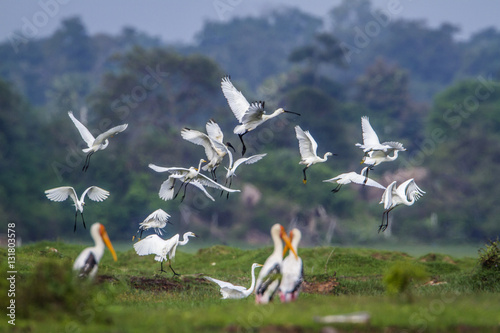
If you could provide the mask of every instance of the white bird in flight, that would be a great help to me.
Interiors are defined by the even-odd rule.
[[[238,135],[243,146],[242,151],[242,155],[244,155],[246,151],[246,147],[242,137],[266,121],[275,117],[283,113],[292,113],[300,116],[299,113],[288,111],[281,108],[276,109],[272,114],[267,115],[264,109],[264,101],[249,103],[242,93],[236,89],[230,80],[229,76],[222,77],[221,85],[221,89],[233,113],[239,122],[240,124],[235,127],[233,132]]]
[[[255,269],[258,267],[262,267],[263,265],[257,263],[253,263],[251,269],[251,285],[248,289],[243,286],[236,286],[228,282],[222,281],[208,276],[204,276],[204,278],[219,285],[221,294],[223,299],[239,299],[248,297],[254,290],[256,280],[255,279]]]
[[[283,246],[282,239],[292,252],[298,257],[283,226],[279,224],[274,224],[271,229],[271,235],[274,245],[274,249],[271,255],[266,260],[258,276],[255,289],[256,301],[257,304],[266,304],[270,301],[280,285],[281,275],[281,267],[283,259]]]
[[[202,169],[211,173],[214,180],[217,181],[216,174],[216,170],[222,161],[228,150],[226,149],[221,149],[219,145],[226,147],[234,148],[230,142],[223,144],[223,133],[218,124],[212,119],[206,124],[207,134],[199,131],[187,128],[183,128],[181,132],[182,138],[193,143],[204,147],[208,162]]]
[[[88,169],[90,161],[92,154],[99,150],[104,150],[108,146],[109,142],[108,138],[112,137],[118,133],[123,132],[128,126],[128,124],[123,124],[112,128],[100,134],[95,138],[91,133],[80,121],[76,119],[71,111],[69,111],[68,114],[70,118],[73,122],[78,130],[82,138],[89,147],[82,149],[83,152],[88,153],[82,169],[82,171],[86,171]]]
[[[301,161],[298,163],[306,166],[303,170],[303,176],[304,174],[303,183],[307,184],[306,171],[311,165],[318,163],[327,161],[328,157],[337,154],[333,154],[330,152],[326,152],[322,158],[318,156],[316,152],[318,146],[316,142],[312,136],[308,131],[303,131],[299,125],[295,126],[296,136],[298,140],[299,144],[299,148],[301,156]]]
[[[338,192],[342,186],[348,184],[353,183],[362,185],[366,185],[386,190],[385,187],[374,180],[369,178],[367,178],[366,174],[369,167],[365,167],[359,174],[355,172],[343,173],[337,176],[327,180],[323,180],[323,182],[338,183],[337,187],[332,190],[332,192]]]
[[[163,182],[160,188],[159,195],[161,199],[166,200],[175,199],[184,185],[184,193],[181,201],[183,200],[186,194],[186,188],[189,184],[193,185],[202,191],[207,197],[213,201],[216,200],[206,191],[205,186],[206,186],[229,192],[240,192],[240,190],[236,190],[230,189],[216,182],[199,172],[202,163],[206,162],[205,160],[201,159],[197,168],[191,167],[189,169],[177,167],[161,167],[153,164],[149,164],[150,168],[157,172],[168,172],[172,174],[167,180]],[[175,195],[174,194],[175,179],[180,179],[183,183]]]
[[[406,181],[397,187],[396,186],[396,181],[393,182],[387,187],[382,196],[380,203],[384,205],[384,210],[382,218],[382,222],[379,228],[379,232],[381,231],[385,231],[388,225],[389,221],[389,212],[399,205],[403,204],[407,206],[411,206],[421,197],[426,193],[419,188],[415,182],[413,178]]]
[[[103,201],[109,196],[109,192],[99,187],[95,186],[91,186],[86,189],[81,196],[79,200],[73,187],[67,186],[60,187],[51,189],[45,191],[46,197],[52,201],[59,202],[65,201],[69,196],[73,200],[75,207],[75,216],[74,231],[76,231],[76,225],[77,215],[80,211],[84,228],[86,228],[84,219],[83,214],[83,208],[85,204],[84,198],[85,199],[86,194],[91,200],[99,202]]]
[[[117,261],[117,256],[106,231],[105,227],[100,223],[94,223],[89,230],[96,246],[85,248],[76,259],[73,265],[73,270],[77,273],[79,277],[85,277],[94,278],[97,272],[99,263],[103,255],[105,246],[107,246],[113,257],[114,261]]]
[[[357,143],[355,144],[365,152],[361,163],[370,166],[366,173],[366,178],[368,178],[368,172],[374,168],[375,166],[384,162],[394,161],[398,156],[398,151],[406,151],[406,150],[401,143],[393,141],[389,142],[385,142],[381,144],[377,135],[370,124],[368,116],[361,117],[363,144]],[[392,152],[393,156],[389,156]]]
[[[139,228],[137,232],[138,234],[140,231],[139,239],[141,239],[143,231],[150,229],[154,229],[155,233],[162,235],[162,229],[167,225],[165,224],[170,223],[169,220],[171,216],[162,209],[158,209],[149,215],[144,221],[139,224]],[[134,240],[135,236],[131,239]]]
[[[179,242],[179,234],[175,235],[169,239],[165,240],[161,238],[157,235],[153,234],[137,242],[133,245],[136,252],[139,256],[143,256],[153,254],[155,254],[155,260],[161,262],[161,272],[165,272],[163,269],[163,262],[168,260],[170,268],[175,275],[181,275],[174,271],[171,265],[173,260],[174,260],[177,246],[182,246],[187,244],[189,240],[189,237],[198,237],[192,232],[186,232],[183,236],[183,240]]]
[[[298,298],[303,280],[304,273],[303,272],[303,263],[301,258],[295,255],[298,251],[298,245],[301,239],[301,233],[299,229],[295,228],[290,231],[290,237],[292,246],[295,250],[295,253],[291,253],[286,257],[283,260],[281,268],[282,279],[278,290],[281,302],[288,302],[296,300]],[[283,253],[284,256],[288,249],[286,246]]]

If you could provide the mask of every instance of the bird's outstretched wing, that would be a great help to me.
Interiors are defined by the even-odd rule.
[[[363,139],[363,144],[356,143],[358,144],[355,145],[361,148],[366,149],[372,146],[380,145],[379,139],[376,133],[373,129],[371,125],[367,116],[363,116],[362,118],[361,116],[362,133]]]
[[[317,146],[317,144],[313,137],[310,135],[309,131],[303,131],[299,125],[295,126],[296,136],[298,140],[299,144],[299,148],[302,159],[310,158],[316,156]]]
[[[70,112],[69,110],[68,114],[70,118],[71,119],[78,130],[82,138],[86,143],[89,148],[93,146],[95,139],[93,135],[90,132],[80,121],[75,118],[71,110]]]
[[[218,124],[212,119],[211,119],[207,122],[206,127],[206,129],[207,133],[210,138],[211,139],[218,142],[223,142],[224,136],[222,131]]]
[[[224,95],[233,113],[241,124],[243,117],[250,106],[250,104],[241,92],[236,89],[230,80],[229,75],[222,78],[221,84],[221,88]]]
[[[194,186],[201,190],[207,197],[213,201],[215,201],[215,199],[209,194],[205,188],[198,180],[194,179],[189,184]]]
[[[135,250],[138,255],[142,256],[152,254],[161,255],[163,249],[166,241],[161,238],[156,234],[152,234],[141,240],[137,242],[133,245]]]
[[[208,276],[204,276],[204,278],[219,285],[220,288],[231,288],[235,287],[234,285],[228,282],[222,281]]]
[[[399,185],[405,190],[405,194],[408,201],[410,201],[412,197],[413,199],[414,197],[415,201],[422,197],[426,192],[423,191],[418,187],[413,178],[412,178]]]
[[[391,207],[392,203],[393,191],[397,190],[396,189],[396,181],[393,181],[385,190],[382,196],[381,200],[379,204],[384,204],[384,209],[388,209]]]
[[[77,200],[78,201],[77,195],[73,187],[66,186],[62,186],[64,187],[60,187],[51,189],[45,191],[47,198],[53,201],[58,202],[64,201],[70,196],[76,204]]]
[[[91,186],[84,191],[81,197],[81,201],[84,201],[85,195],[89,195],[88,196],[91,200],[99,202],[103,201],[109,196],[109,192],[99,187],[95,186]]]
[[[238,166],[244,163],[247,164],[251,164],[255,163],[260,160],[268,154],[258,154],[245,158],[241,158],[236,161],[233,166],[232,169],[234,171],[236,170]]]
[[[392,141],[390,142],[385,142],[380,145],[385,146],[382,150],[387,151],[392,151],[396,150],[401,151],[406,151],[406,150],[403,146],[403,144],[399,142]]]
[[[216,189],[225,191],[233,193],[234,192],[240,192],[240,190],[236,190],[228,188],[216,182],[204,175],[200,173],[194,180],[198,181],[200,183],[204,186],[208,186]],[[193,182],[192,180],[191,183]]]
[[[123,124],[118,126],[117,126],[110,129],[105,132],[102,133],[97,136],[94,142],[94,145],[98,145],[110,137],[112,137],[117,134],[124,131],[128,126],[128,124]]]
[[[162,223],[167,223],[168,221],[171,216],[163,210],[161,209],[157,209],[159,210],[156,210],[152,213],[142,222],[139,224],[147,224],[145,223],[156,221]]]
[[[254,121],[260,121],[264,113],[264,108],[265,102],[260,101],[258,102],[252,102],[247,110],[244,114],[241,120],[241,123],[246,123]]]
[[[168,172],[174,174],[185,174],[189,172],[189,169],[177,167],[162,167],[151,163],[147,166],[149,167],[155,171],[160,173],[163,172]]]
[[[183,128],[181,131],[182,138],[194,144],[203,146],[205,150],[205,153],[209,161],[214,159],[219,157],[212,142],[213,140],[206,134],[199,131],[187,128]]]
[[[174,188],[175,181],[175,177],[170,176],[168,179],[163,182],[160,188],[159,193],[159,197],[164,200],[167,201],[172,199],[173,198],[175,189]]]

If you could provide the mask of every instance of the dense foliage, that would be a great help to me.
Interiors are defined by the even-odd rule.
[[[87,201],[86,219],[103,221],[117,238],[128,240],[142,220],[155,209],[162,208],[172,215],[171,232],[193,230],[220,244],[232,238],[258,243],[267,235],[269,226],[276,222],[296,224],[309,231],[303,236],[308,244],[367,242],[383,238],[376,232],[382,213],[379,190],[347,185],[335,195],[323,180],[344,172],[359,171],[362,154],[353,144],[361,141],[360,117],[367,114],[382,141],[401,141],[407,149],[396,162],[380,165],[370,174],[384,185],[413,177],[426,194],[415,206],[395,209],[388,235],[412,240],[479,241],[496,237],[500,232],[498,205],[499,155],[500,59],[499,32],[493,29],[482,30],[464,42],[453,38],[458,28],[448,25],[431,28],[424,22],[407,21],[372,9],[369,0],[344,1],[330,12],[330,23],[288,7],[252,18],[239,18],[224,22],[207,22],[193,46],[164,45],[156,39],[126,27],[118,36],[88,35],[79,18],[66,19],[54,35],[13,46],[9,41],[0,44],[0,139],[2,150],[0,165],[0,211],[8,221],[18,222],[20,235],[27,240],[63,237],[88,237],[84,232],[72,233],[73,212],[69,202],[55,203],[44,198],[44,189],[71,184],[79,193],[92,184],[110,190],[111,196],[102,203]],[[204,150],[180,138],[180,131],[184,126],[200,130],[211,117],[220,124],[228,140],[238,147],[239,139],[231,132],[236,123],[220,90],[220,78],[230,73],[234,84],[251,100],[265,100],[268,112],[282,106],[303,116],[283,115],[245,137],[249,153],[268,153],[264,160],[240,170],[232,186],[243,191],[226,199],[217,195],[214,203],[192,189],[184,202],[159,200],[157,192],[165,176],[147,168],[148,163],[186,167],[197,164]],[[88,173],[80,172],[85,156],[81,151],[83,143],[66,113],[71,110],[95,133],[126,122],[130,128],[113,138],[105,151],[94,154]],[[302,185],[302,168],[293,126],[298,125],[311,132],[319,144],[318,155],[330,151],[338,155],[310,168],[308,185]],[[378,24],[378,33],[368,32]]]

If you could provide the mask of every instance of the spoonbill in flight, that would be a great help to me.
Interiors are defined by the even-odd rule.
[[[238,135],[242,144],[242,155],[244,155],[246,151],[246,147],[243,138],[244,135],[253,130],[266,121],[275,117],[283,113],[292,113],[300,116],[299,113],[288,111],[281,108],[276,109],[272,114],[267,115],[264,109],[265,102],[261,101],[257,102],[249,103],[242,93],[236,89],[230,80],[229,76],[222,77],[221,85],[221,89],[233,113],[239,122],[241,124],[234,128],[234,133]]]

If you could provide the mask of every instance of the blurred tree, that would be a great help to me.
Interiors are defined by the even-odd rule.
[[[435,102],[428,119],[426,143],[409,160],[414,164],[425,162],[430,171],[429,178],[432,182],[426,186],[433,195],[433,200],[427,202],[429,211],[436,212],[439,217],[441,233],[469,240],[482,240],[492,238],[500,233],[500,228],[497,217],[500,213],[500,207],[495,203],[500,194],[497,184],[499,180],[500,170],[500,148],[497,143],[500,139],[500,83],[480,77],[476,80],[468,80],[457,83],[436,96]]]
[[[467,41],[460,44],[460,49],[463,56],[461,74],[465,76],[475,76],[479,75],[488,76],[492,76],[498,80],[500,77],[500,33],[494,28],[487,28],[475,34]]]

